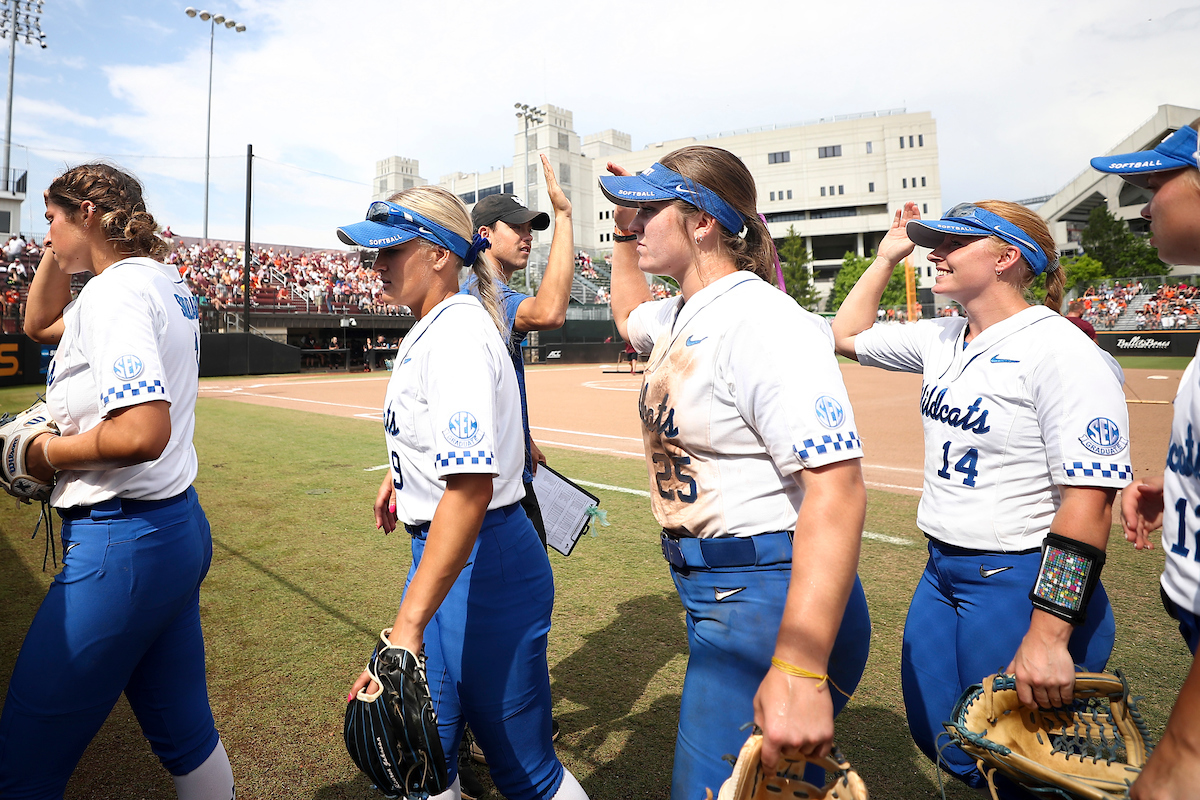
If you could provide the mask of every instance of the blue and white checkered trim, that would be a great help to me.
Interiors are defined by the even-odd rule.
[[[834,436],[824,434],[819,441],[812,439],[806,439],[802,441],[803,449],[793,446],[793,450],[801,460],[807,460],[812,455],[824,455],[831,449],[836,452],[844,450],[849,451],[857,449],[861,451],[861,442],[854,431],[845,434],[839,433]]]
[[[1092,477],[1115,478],[1128,481],[1132,479],[1132,469],[1130,464],[1112,464],[1104,465],[1098,462],[1092,462],[1088,463],[1076,461],[1074,462],[1064,462],[1063,466],[1067,477]]]
[[[100,398],[102,406],[106,406],[113,400],[121,400],[127,396],[136,397],[142,394],[166,394],[161,381],[156,379],[150,382],[144,380],[139,382],[135,385],[131,383],[123,383],[120,388],[110,387]]]
[[[450,451],[444,454],[439,453],[435,455],[435,461],[438,466],[445,467],[453,465],[460,466],[468,464],[475,465],[492,465],[494,460],[492,451],[471,451]]]

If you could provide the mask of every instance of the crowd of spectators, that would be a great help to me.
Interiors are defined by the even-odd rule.
[[[1186,284],[1163,284],[1154,289],[1149,298],[1136,300],[1140,296],[1150,293],[1151,289],[1138,280],[1088,288],[1080,298],[1084,305],[1083,317],[1097,329],[1112,330],[1117,327],[1121,316],[1128,311],[1133,311],[1132,321],[1126,327],[1138,330],[1166,330],[1195,328],[1200,327],[1200,318],[1196,315],[1200,307],[1200,288]]]
[[[362,264],[357,254],[338,251],[294,251],[265,247],[253,251],[250,284],[252,306],[319,313],[354,313],[396,315],[402,312],[401,308],[379,302],[377,298],[382,285],[377,273]],[[244,245],[230,242],[178,242],[166,260],[175,266],[201,301],[218,309],[242,305],[242,267]]]

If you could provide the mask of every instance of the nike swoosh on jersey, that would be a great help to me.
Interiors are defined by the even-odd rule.
[[[406,358],[402,361],[402,365],[405,364],[409,363],[412,359],[410,358]]]
[[[714,587],[714,594],[715,600],[719,602],[744,590],[747,587],[742,587],[730,589],[722,589]]]
[[[1019,363],[1019,360],[1002,358],[994,354],[990,359],[991,363]]]
[[[979,572],[981,577],[985,579],[1004,571],[1012,569],[1012,566],[1008,566],[990,569],[986,569],[981,564]]]
[[[685,346],[689,346],[687,347],[697,345],[709,337],[702,337],[698,339],[693,340],[690,334],[685,342]]]

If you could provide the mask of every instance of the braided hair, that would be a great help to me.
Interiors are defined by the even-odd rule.
[[[161,259],[170,249],[169,245],[157,235],[159,227],[153,216],[146,209],[141,182],[132,175],[114,166],[103,163],[88,163],[71,168],[55,179],[46,192],[46,201],[64,209],[72,220],[84,202],[93,202],[99,214],[99,221],[108,239],[123,256],[137,256]]]

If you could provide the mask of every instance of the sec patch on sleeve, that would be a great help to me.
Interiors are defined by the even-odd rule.
[[[818,421],[825,427],[829,429],[835,429],[841,426],[845,417],[844,411],[840,403],[834,398],[827,395],[823,395],[815,401],[815,414]]]
[[[1097,417],[1088,423],[1085,436],[1079,438],[1080,443],[1090,451],[1098,455],[1110,456],[1120,452],[1128,446],[1128,439],[1121,436],[1120,427],[1113,420],[1103,417]]]
[[[138,356],[131,354],[127,354],[121,356],[116,359],[113,365],[113,372],[119,379],[127,381],[137,378],[142,372],[144,368],[144,364]]]
[[[474,446],[483,438],[483,434],[474,415],[466,411],[459,411],[451,415],[446,427],[443,431],[443,435],[447,441],[456,447],[462,448]]]

